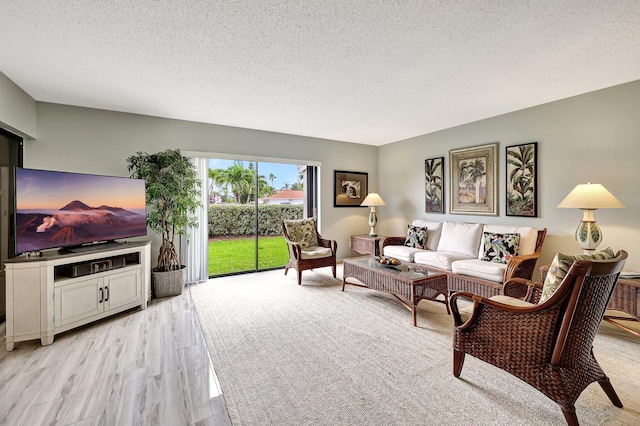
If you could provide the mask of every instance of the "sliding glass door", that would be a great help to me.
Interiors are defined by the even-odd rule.
[[[308,207],[315,203],[307,201],[309,194],[315,194],[315,183],[312,190],[307,188],[308,175],[315,175],[315,167],[310,168],[303,165],[220,159],[209,159],[208,214],[209,237],[208,264],[209,276],[217,276],[285,267],[288,259],[288,250],[281,231],[281,218],[298,219],[312,215],[313,209]]]

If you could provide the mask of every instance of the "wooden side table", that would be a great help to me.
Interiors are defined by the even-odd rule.
[[[350,244],[350,255],[353,256],[353,251],[357,252],[361,254],[369,254],[373,256],[379,256],[380,252],[379,243],[381,239],[385,237],[384,235],[379,235],[372,237],[366,234],[362,234],[360,235],[351,235]]]
[[[639,337],[640,333],[620,323],[620,321],[640,321],[640,279],[633,279],[619,278],[609,303],[606,309],[619,311],[623,312],[631,316],[632,318],[616,316],[605,314],[603,319],[611,324]]]

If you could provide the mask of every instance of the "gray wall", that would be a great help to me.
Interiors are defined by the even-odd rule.
[[[37,130],[36,101],[32,98],[18,86],[0,71],[0,127],[4,128],[25,138],[36,138]]]
[[[321,198],[320,205],[320,227],[323,235],[338,240],[338,257],[348,257],[349,234],[368,232],[366,208],[333,208],[333,170],[349,170],[369,173],[369,190],[377,190],[377,147],[274,133],[123,113],[45,103],[37,103],[38,134],[37,140],[25,141],[24,163],[25,167],[111,175],[128,176],[125,159],[131,154],[137,151],[155,152],[169,148],[178,148],[185,151],[218,153],[299,160],[311,160],[322,163],[320,171]]]
[[[524,224],[549,228],[540,264],[548,264],[557,251],[579,253],[573,234],[581,218],[581,212],[573,209],[557,209],[557,205],[576,184],[588,182],[602,183],[627,206],[624,210],[598,210],[595,215],[604,233],[604,245],[630,252],[627,269],[640,270],[640,233],[638,183],[640,179],[640,80],[630,83],[386,145],[378,148],[368,146],[243,129],[43,103],[37,103],[37,116],[30,106],[32,99],[2,75],[0,90],[4,103],[14,100],[23,107],[17,112],[0,108],[0,123],[9,130],[23,127],[25,136],[36,134],[33,122],[37,124],[37,140],[25,141],[25,166],[127,176],[125,157],[138,150],[153,152],[176,147],[185,150],[321,161],[321,228],[324,235],[338,239],[340,257],[347,257],[349,234],[368,232],[366,223],[367,211],[363,208],[333,208],[333,169],[369,172],[369,191],[379,191],[388,205],[377,209],[380,221],[378,233],[390,235],[404,234],[407,222],[414,218],[427,218],[435,220],[476,221],[488,223]],[[445,178],[448,187],[449,150],[483,144],[499,142],[499,216],[439,215],[424,213],[424,159],[439,156],[445,156]],[[504,147],[532,141],[539,142],[538,163],[539,213],[537,218],[506,217],[504,213],[505,178]]]
[[[532,225],[538,228],[547,227],[548,231],[539,265],[550,263],[556,252],[581,253],[573,235],[583,213],[574,209],[557,209],[557,205],[577,184],[589,182],[602,184],[625,205],[625,209],[598,210],[594,215],[605,236],[601,247],[611,246],[614,250],[624,249],[630,253],[626,268],[640,271],[640,80],[630,83],[547,104],[386,145],[379,149],[379,190],[388,206],[378,208],[379,232],[388,235],[403,235],[407,224],[413,218],[507,224]],[[484,144],[499,142],[499,176],[498,180],[499,216],[481,216],[438,214],[425,214],[424,209],[424,159],[445,156],[445,211],[449,211],[449,150]],[[537,218],[505,216],[505,146],[538,141],[538,181],[539,209]]]

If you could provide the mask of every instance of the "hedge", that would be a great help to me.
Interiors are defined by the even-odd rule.
[[[255,215],[256,209],[255,204],[210,204],[208,212],[209,237],[230,236],[255,235]],[[288,205],[284,204],[280,205],[263,204],[258,206],[258,230],[260,235],[271,236],[282,235],[281,224],[281,219],[299,219],[303,218],[303,204]]]

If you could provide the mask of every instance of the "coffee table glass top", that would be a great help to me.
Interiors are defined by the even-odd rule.
[[[416,279],[431,277],[444,274],[443,272],[431,271],[420,267],[409,265],[403,263],[399,265],[385,265],[380,263],[380,257],[368,256],[351,258],[347,261],[376,269],[386,273],[396,275],[407,278]]]

